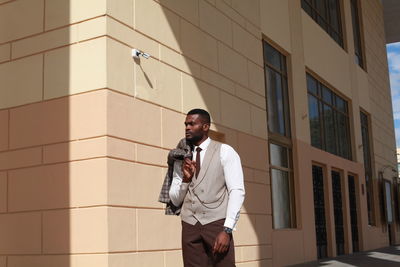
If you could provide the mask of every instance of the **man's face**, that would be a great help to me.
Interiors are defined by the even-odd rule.
[[[207,135],[209,128],[209,124],[205,123],[204,122],[201,117],[197,114],[192,114],[194,115],[188,115],[186,116],[185,125],[185,134],[186,140],[190,142],[195,145]]]

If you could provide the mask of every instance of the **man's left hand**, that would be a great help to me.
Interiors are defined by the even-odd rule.
[[[220,253],[224,253],[228,251],[231,237],[231,235],[223,231],[221,232],[220,232],[216,238],[213,248],[213,254]]]

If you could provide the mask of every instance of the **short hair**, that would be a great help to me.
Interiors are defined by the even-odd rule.
[[[187,115],[199,115],[203,121],[204,122],[208,124],[212,123],[211,122],[210,115],[206,110],[197,108],[195,109],[193,109],[188,112]]]

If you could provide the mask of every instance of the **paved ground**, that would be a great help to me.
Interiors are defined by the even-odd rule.
[[[352,266],[373,267],[396,266],[400,266],[400,246],[392,246],[385,248],[366,252],[362,252],[349,255],[345,255],[334,258],[330,258],[319,261],[296,265],[292,266],[301,267],[329,266]]]

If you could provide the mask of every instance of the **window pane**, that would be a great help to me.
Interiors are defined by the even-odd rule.
[[[360,114],[361,124],[362,141],[363,147],[364,166],[366,173],[372,173],[371,154],[370,149],[369,130],[369,126],[368,119],[367,115],[361,112]]]
[[[310,126],[311,142],[312,146],[319,148],[322,148],[321,129],[320,115],[318,101],[314,96],[309,95],[308,97],[309,107],[309,114]]]
[[[355,55],[356,63],[362,67],[363,66],[362,51],[361,39],[360,22],[358,11],[358,1],[356,0],[351,0],[351,7],[352,19],[353,33],[354,43]]]
[[[307,73],[308,88],[316,87],[319,88],[320,95],[316,96],[312,95],[311,92],[316,90],[309,90],[308,99],[309,111],[310,127],[311,145],[347,159],[351,159],[351,145],[348,112],[348,103],[342,98],[338,96],[330,89],[322,84]]]
[[[340,140],[339,144],[339,148],[338,155],[343,157],[346,158],[350,158],[350,152],[348,132],[348,126],[347,117],[341,113],[337,113],[337,123],[336,127],[338,134],[338,140]]]
[[[268,113],[268,125],[270,132],[277,133],[282,135],[286,135],[284,110],[283,101],[284,101],[283,97],[281,75],[270,69],[266,69],[267,91]]]
[[[312,76],[308,75],[307,76],[307,85],[308,91],[316,95],[318,94],[318,91],[317,82]]]
[[[334,118],[334,112],[332,108],[331,107],[324,104],[323,106],[324,108],[324,123],[325,141],[326,151],[330,152],[331,153],[336,154],[336,144]]]
[[[290,195],[290,185],[289,176],[288,172],[283,171],[275,169],[271,169],[272,196],[273,208],[273,214],[274,228],[276,229],[287,228],[291,227],[290,204],[291,206]]]
[[[284,76],[282,79],[283,89],[283,100],[284,116],[284,122],[285,124],[284,129],[285,129],[284,133],[286,137],[290,137],[291,136],[290,115],[289,98],[288,91],[288,87],[287,80]]]
[[[359,30],[358,17],[354,6],[352,4],[352,15],[353,31],[354,45],[355,51],[356,53],[360,52],[360,34]]]
[[[366,170],[366,172],[371,172],[371,166],[370,151],[369,138],[367,128],[363,127],[362,127],[361,131],[362,135],[363,148],[364,166]]]
[[[322,86],[322,92],[323,98],[326,103],[332,104],[333,97],[332,92],[331,90],[322,85],[321,88]]]
[[[264,53],[265,61],[269,64],[275,67],[276,69],[280,70],[282,69],[281,64],[281,57],[279,52],[268,44],[266,43],[264,43]]]
[[[325,19],[319,16],[318,15],[317,20],[318,23],[327,33],[329,28],[328,25],[329,24],[327,24]]]
[[[288,162],[288,150],[287,148],[276,144],[270,143],[270,161],[271,165],[284,167],[288,168],[289,167]]]
[[[308,1],[302,0],[302,8],[305,12],[309,14],[311,18],[319,24],[339,45],[343,47],[343,41],[341,25],[341,21],[340,4],[338,0],[318,0]]]
[[[310,2],[312,0],[302,0],[302,7],[311,17],[312,15],[312,10]]]
[[[360,112],[361,131],[362,135],[363,152],[364,164],[365,173],[366,187],[367,205],[368,217],[368,221],[370,225],[374,225],[373,208],[373,193],[372,170],[372,165],[371,152],[369,134],[369,124],[368,115],[362,112]]]
[[[338,108],[337,109],[343,112],[347,113],[347,108],[346,101],[342,98],[338,96],[334,97],[336,98],[336,105],[334,105]]]
[[[316,9],[318,13],[318,15],[324,19],[326,21],[327,16],[326,9],[326,2],[323,0],[317,0],[316,3]]]
[[[331,37],[332,35],[332,37],[336,42],[342,46],[342,40],[340,35],[339,37],[339,34],[335,32],[332,32]]]
[[[335,32],[340,32],[340,28],[338,12],[338,5],[337,0],[329,0],[329,9],[330,25]]]

